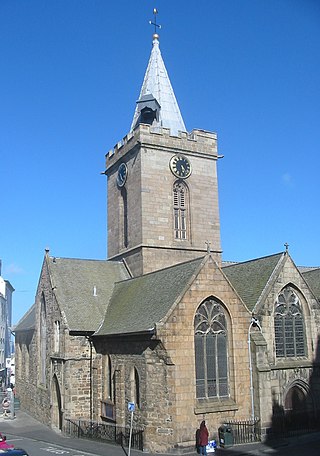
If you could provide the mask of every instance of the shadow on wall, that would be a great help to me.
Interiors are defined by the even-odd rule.
[[[266,445],[273,448],[272,453],[275,456],[291,455],[292,453],[297,454],[301,452],[306,452],[309,456],[319,455],[319,447],[320,437],[317,433],[309,443],[306,434],[320,430],[320,339],[318,338],[315,360],[312,367],[312,371],[308,383],[298,379],[292,383],[288,391],[284,400],[284,405],[279,404],[274,395],[273,398],[273,413],[271,426],[267,431]],[[230,452],[226,449],[217,448],[215,456],[226,456],[232,454],[232,456],[240,456],[244,454],[243,448],[233,446]]]
[[[292,383],[284,399],[284,405],[279,404],[273,395],[273,411],[271,427],[267,431],[267,444],[273,447],[274,442],[280,438],[290,437],[309,433],[320,430],[320,339],[318,338],[315,361],[314,361],[311,374],[308,383],[298,379]]]

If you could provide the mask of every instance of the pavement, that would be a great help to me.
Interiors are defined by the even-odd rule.
[[[65,447],[74,449],[83,453],[89,453],[101,456],[122,456],[127,455],[127,448],[108,443],[76,438],[67,436],[44,425],[36,420],[25,412],[18,410],[14,419],[6,418],[0,416],[0,432],[6,434],[8,438],[17,436],[48,443],[60,447]],[[271,445],[261,442],[248,444],[236,445],[225,448],[217,448],[215,453],[208,453],[208,456],[258,456],[270,454],[276,456],[283,454],[289,454],[303,451],[310,445],[318,447],[319,443],[319,455],[320,453],[320,433],[313,433],[302,436],[273,441]],[[140,456],[144,453],[137,450],[131,449],[131,455],[136,456]],[[183,455],[197,455],[196,451],[184,452]],[[158,452],[156,456],[161,456]],[[169,454],[172,456],[173,452]]]

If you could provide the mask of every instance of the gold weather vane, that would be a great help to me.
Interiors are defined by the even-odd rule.
[[[153,23],[150,19],[149,23],[150,25],[154,25],[154,33],[156,36],[157,32],[157,28],[160,29],[161,29],[161,25],[159,24],[157,24],[157,19],[156,15],[158,14],[158,11],[155,7],[153,10],[154,18],[154,19]]]

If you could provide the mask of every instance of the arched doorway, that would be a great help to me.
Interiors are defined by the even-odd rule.
[[[52,427],[56,428],[60,430],[62,429],[62,415],[61,396],[59,384],[56,375],[53,376],[52,387]]]
[[[299,430],[311,428],[314,420],[314,406],[312,398],[308,390],[308,388],[303,385],[298,384],[294,384],[288,391],[286,395],[284,404],[286,423],[287,430]]]

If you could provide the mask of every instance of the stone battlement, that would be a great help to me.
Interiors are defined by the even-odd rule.
[[[158,148],[167,148],[173,151],[184,153],[193,153],[201,151],[201,153],[208,155],[217,156],[217,134],[212,132],[198,129],[194,129],[190,132],[179,132],[177,136],[171,136],[170,129],[162,127],[155,127],[145,124],[140,124],[131,132],[130,132],[111,149],[106,155],[106,163],[110,166],[111,162],[115,162],[137,143],[143,146]]]

